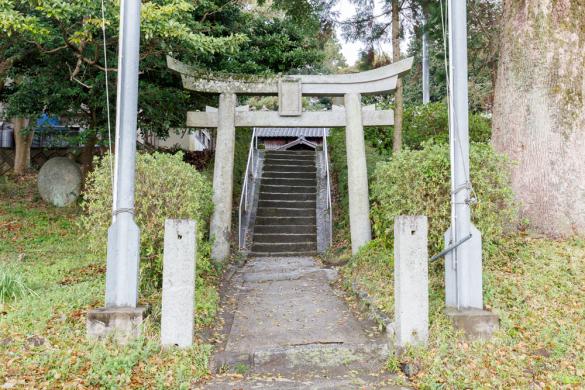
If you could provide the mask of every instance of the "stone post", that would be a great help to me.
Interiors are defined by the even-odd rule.
[[[167,346],[190,347],[193,342],[194,316],[195,282],[196,254],[196,222],[189,220],[166,220],[165,225],[163,271],[161,327],[161,345]]]
[[[365,146],[362,118],[361,95],[358,93],[347,93],[344,99],[345,103],[346,121],[346,143],[347,155],[348,177],[349,206],[351,239],[352,245],[352,253],[356,254],[361,247],[371,240],[371,228],[369,216],[369,200],[367,170]]]
[[[230,248],[230,240],[233,185],[233,175],[235,140],[235,122],[236,96],[234,93],[222,93],[219,98],[218,121],[215,156],[215,161],[213,181],[213,198],[214,210],[210,225],[211,236],[214,241],[211,254],[212,259],[222,262],[229,256]]]
[[[394,219],[394,283],[395,305],[395,327],[397,347],[402,348],[409,344],[411,345],[420,344],[426,345],[428,340],[429,310],[428,285],[428,255],[427,244],[428,224],[426,216],[399,216]]]

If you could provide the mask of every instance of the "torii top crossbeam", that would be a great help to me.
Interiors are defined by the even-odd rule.
[[[200,92],[215,93],[222,93],[229,92],[246,95],[275,95],[279,93],[279,83],[285,82],[298,83],[302,87],[301,94],[307,96],[342,96],[348,93],[373,94],[385,94],[395,90],[398,78],[406,73],[411,69],[413,61],[412,57],[395,63],[372,70],[358,73],[329,75],[304,75],[284,76],[255,80],[242,80],[231,78],[198,78],[202,75],[192,67],[181,62],[171,57],[167,57],[167,66],[181,75],[184,88]]]

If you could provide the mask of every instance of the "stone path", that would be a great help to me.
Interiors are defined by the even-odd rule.
[[[342,294],[329,284],[337,278],[336,270],[322,268],[312,257],[265,257],[252,259],[234,274],[229,283],[224,300],[225,339],[216,352],[212,368],[218,374],[202,388],[211,389],[325,389],[397,388],[388,385],[392,380],[383,369],[389,352],[385,336],[377,332],[375,324],[362,319],[351,310],[343,299]]]

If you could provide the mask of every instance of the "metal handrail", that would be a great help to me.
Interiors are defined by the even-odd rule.
[[[323,128],[323,149],[325,153],[325,160],[327,180],[327,208],[329,211],[329,218],[330,226],[329,233],[330,237],[329,237],[331,246],[333,243],[333,235],[332,231],[333,227],[332,202],[331,194],[330,175],[329,168],[328,147],[326,130],[327,129]]]
[[[253,131],[249,151],[244,179],[242,187],[241,197],[239,207],[239,238],[238,236],[239,244],[239,248],[241,249],[245,248],[245,234],[242,234],[244,231],[242,224],[242,220],[243,212],[247,212],[248,202],[248,190],[250,171],[250,167],[252,164],[252,175],[255,175],[256,168],[256,164],[254,162],[254,151],[257,150],[256,130],[254,127]]]

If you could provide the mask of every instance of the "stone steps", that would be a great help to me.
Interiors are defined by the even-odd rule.
[[[315,233],[278,233],[274,234],[272,233],[268,234],[256,232],[254,236],[254,243],[290,243],[299,242],[314,241]]]
[[[288,172],[303,172],[307,173],[316,174],[316,169],[315,165],[299,165],[294,162],[290,161],[285,164],[264,164],[264,170],[274,172],[279,172],[283,173]]]
[[[311,151],[265,151],[264,162],[254,231],[251,256],[265,256],[269,255],[282,256],[315,255],[317,250],[316,207],[317,175],[315,153]]]
[[[302,192],[298,193],[282,192],[264,192],[260,191],[260,200],[263,201],[311,201],[316,200],[316,192]]]
[[[293,253],[298,252],[316,252],[317,248],[317,244],[315,239],[315,241],[306,241],[288,242],[266,243],[254,242],[252,248],[252,252],[257,253],[269,253],[271,254],[276,253],[289,252]]]
[[[270,177],[262,177],[262,183],[267,186],[272,185],[298,186],[316,186],[316,177],[310,178],[293,178],[284,176],[284,172],[282,177],[278,178]]]
[[[287,207],[258,207],[257,217],[292,217],[296,216],[301,217],[312,217],[315,213],[315,208],[301,208],[291,207],[285,206]]]
[[[315,179],[315,174],[311,172],[302,172],[292,171],[286,172],[270,171],[264,170],[263,175],[262,173],[262,178],[280,178],[284,177],[294,179]]]
[[[277,184],[279,185],[269,184],[261,184],[260,188],[260,192],[286,193],[297,193],[301,194],[308,193],[316,193],[316,185],[310,186],[299,186],[285,185]]]
[[[314,371],[326,372],[330,376],[343,375],[347,373],[349,369],[356,370],[370,370],[373,364],[379,365],[389,357],[389,349],[387,344],[383,343],[352,344],[336,343],[312,343],[304,345],[294,345],[277,348],[258,349],[250,353],[220,353],[216,355],[214,363],[215,367],[234,367],[240,365],[246,365],[257,374],[269,374],[278,371],[285,371],[290,374]]]
[[[293,225],[279,224],[281,225],[260,225],[257,223],[255,227],[255,234],[301,234],[305,233],[316,234],[316,225],[312,224],[306,225],[299,224]]]
[[[263,225],[316,225],[316,216],[300,216],[302,217],[293,216],[281,217],[283,216],[275,217],[259,217],[257,216],[256,220],[256,224]]]
[[[314,251],[303,251],[285,252],[287,251],[281,252],[255,252],[253,251],[249,253],[250,256],[255,257],[285,257],[308,256],[315,256],[318,254],[316,250],[312,250]]]
[[[264,198],[259,201],[259,207],[264,208],[276,208],[280,207],[285,208],[309,208],[315,210],[316,208],[316,200],[312,199],[306,200],[299,200],[269,199]]]

